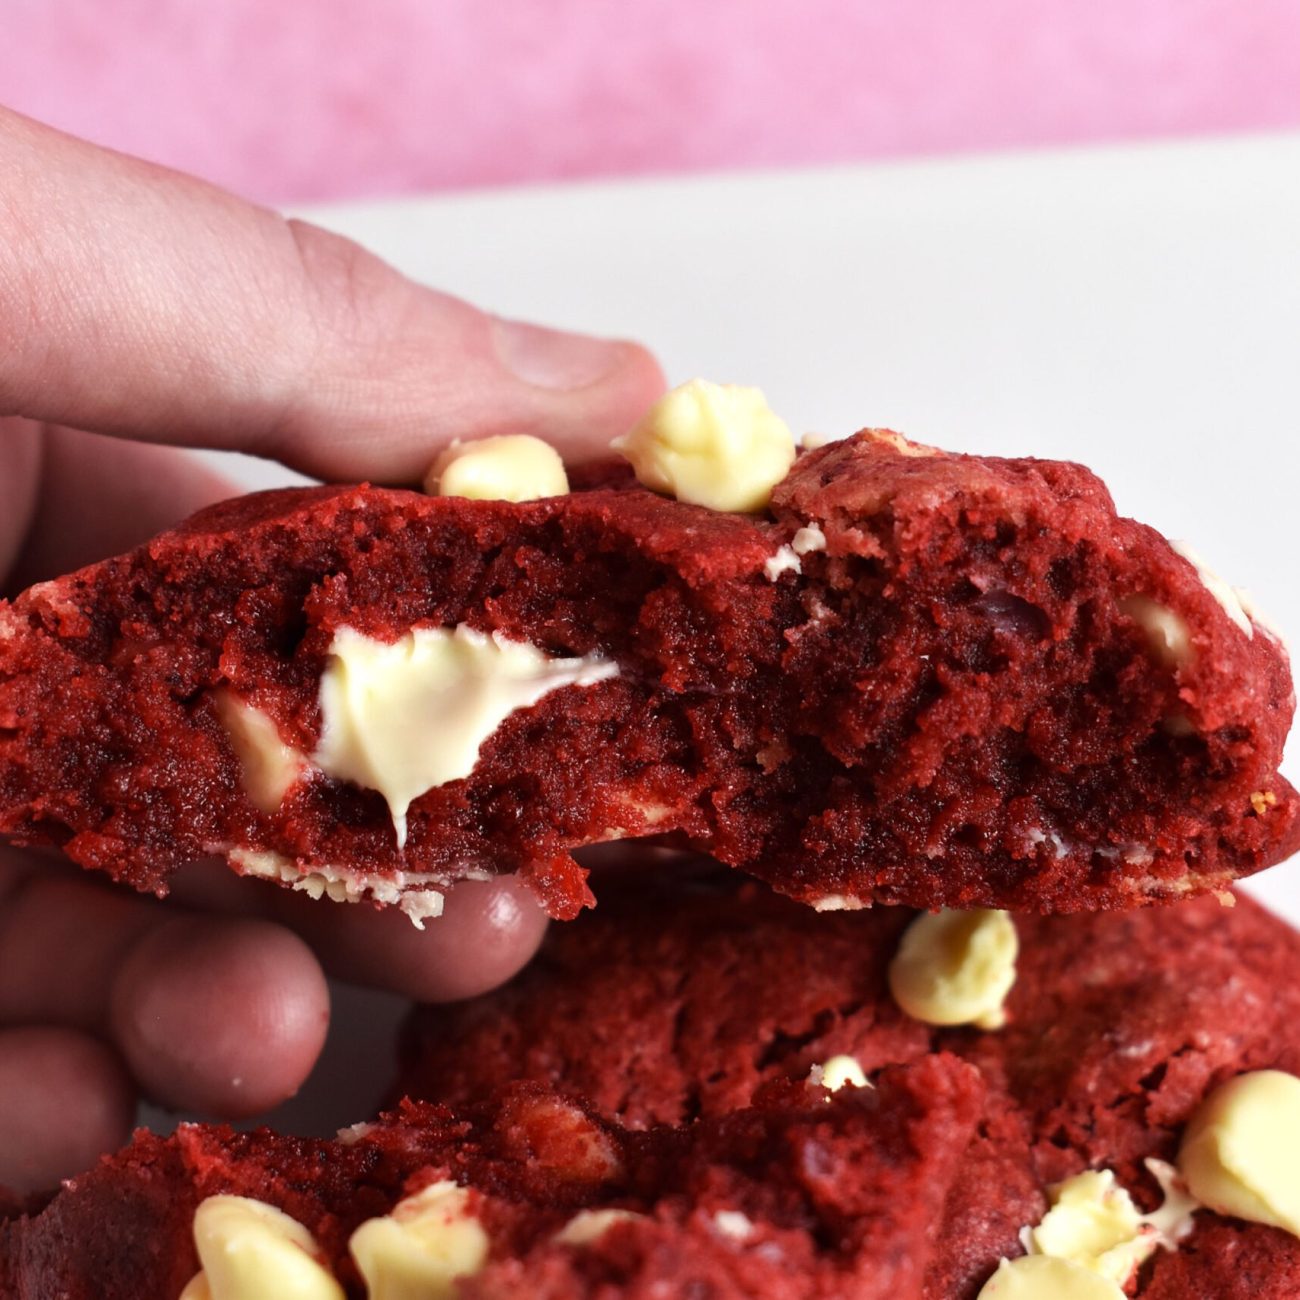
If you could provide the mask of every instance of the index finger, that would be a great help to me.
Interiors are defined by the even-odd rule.
[[[587,458],[628,427],[663,388],[658,366],[643,348],[496,319],[455,298],[417,285],[353,243],[315,227],[281,217],[195,179],[84,143],[0,108],[0,338],[0,412],[152,441],[238,450],[274,458],[319,478],[415,482],[440,446],[455,437],[521,432],[546,438],[570,460]]]

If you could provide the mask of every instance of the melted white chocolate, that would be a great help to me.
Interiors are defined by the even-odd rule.
[[[415,628],[393,642],[383,642],[344,626],[336,631],[320,686],[322,734],[312,760],[325,774],[380,792],[388,803],[400,849],[406,842],[406,812],[413,801],[430,789],[471,775],[482,747],[506,718],[564,686],[590,686],[619,674],[617,665],[596,656],[558,658],[533,645],[460,625],[454,628]]]

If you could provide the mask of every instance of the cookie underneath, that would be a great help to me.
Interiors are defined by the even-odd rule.
[[[314,1234],[326,1269],[357,1298],[366,1295],[348,1247],[360,1223],[389,1215],[431,1184],[455,1185],[483,1234],[483,1257],[454,1293],[470,1297],[746,1296],[973,1300],[1002,1260],[1024,1253],[1024,1230],[1042,1223],[1054,1186],[1087,1170],[1105,1171],[1148,1213],[1163,1199],[1149,1160],[1175,1161],[1187,1120],[1216,1086],[1246,1070],[1300,1070],[1300,936],[1244,898],[1227,910],[1211,899],[1126,914],[1017,918],[1021,951],[1003,1029],[936,1028],[905,1017],[890,997],[886,972],[911,915],[898,909],[822,916],[729,875],[681,869],[669,884],[636,876],[601,884],[601,909],[551,933],[540,960],[506,989],[459,1006],[423,1009],[408,1026],[399,1089],[425,1095],[327,1142],[188,1125],[168,1139],[140,1133],[131,1146],[65,1186],[40,1213],[0,1224],[0,1294],[174,1298],[198,1268],[190,1231],[203,1199],[233,1192],[282,1209]],[[1197,1209],[1187,1234],[1143,1258],[1128,1286],[1142,1300],[1282,1300],[1300,1293],[1300,1240],[1286,1232]],[[848,1055],[871,1086],[819,1087],[818,1067]]]
[[[1021,1255],[1020,1231],[1042,1219],[1049,1187],[1089,1168],[1110,1169],[1146,1211],[1161,1199],[1145,1160],[1175,1161],[1184,1125],[1207,1092],[1238,1072],[1274,1068],[1300,1075],[1300,935],[1243,896],[1229,909],[1210,898],[1159,909],[1071,917],[1014,917],[1021,947],[1004,1029],[937,1028],[906,1017],[891,997],[886,973],[911,915],[897,908],[820,916],[766,892],[683,866],[676,881],[610,876],[599,886],[600,908],[569,926],[553,927],[534,966],[502,991],[459,1006],[422,1008],[407,1025],[398,1092],[462,1103],[501,1077],[521,1077],[589,1099],[599,1112],[638,1129],[724,1116],[779,1081],[807,1079],[812,1068],[840,1054],[854,1057],[868,1078],[889,1067],[955,1054],[980,1070],[988,1093],[936,1229],[924,1294],[932,1300],[974,1297],[1001,1258]],[[1145,1298],[1286,1297],[1300,1294],[1300,1242],[1284,1232],[1200,1212],[1177,1252],[1158,1251],[1142,1268],[1136,1294]]]
[[[35,1218],[0,1223],[0,1294],[86,1300],[173,1300],[199,1269],[190,1226],[204,1198],[233,1193],[276,1206],[307,1228],[317,1240],[323,1265],[355,1297],[366,1295],[348,1246],[355,1230],[434,1182],[449,1180],[469,1190],[465,1212],[485,1233],[486,1257],[448,1292],[466,1300],[708,1296],[713,1300],[767,1297],[909,1300],[920,1295],[933,1225],[978,1115],[982,1087],[976,1072],[952,1058],[938,1057],[884,1073],[876,1087],[835,1097],[800,1084],[769,1089],[750,1108],[692,1127],[630,1131],[600,1120],[578,1104],[536,1087],[520,1086],[457,1112],[415,1103],[327,1142],[185,1125],[169,1139],[141,1133],[129,1148],[71,1183]],[[622,1212],[610,1223],[590,1214],[611,1208]]]

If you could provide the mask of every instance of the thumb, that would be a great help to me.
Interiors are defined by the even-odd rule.
[[[409,482],[418,479],[440,446],[454,437],[525,431],[552,441],[569,460],[592,455],[629,426],[663,388],[659,367],[643,348],[502,320],[412,281],[346,239],[257,207],[192,178],[101,149],[0,110],[0,172],[6,179],[0,210],[0,335],[14,344],[0,351],[0,413],[158,442],[239,450],[276,458],[320,478]]]
[[[636,344],[590,337],[491,316],[454,297],[414,284],[350,241],[300,222],[287,223],[302,267],[317,346],[269,438],[268,454],[317,474],[411,480],[423,474],[435,449],[456,437],[527,432],[550,442],[571,462],[603,452],[612,438],[627,430],[664,389],[663,375],[651,355]]]

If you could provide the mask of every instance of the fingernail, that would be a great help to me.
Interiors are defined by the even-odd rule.
[[[521,322],[499,319],[493,325],[494,347],[503,366],[523,382],[533,386],[557,390],[579,389],[593,384],[620,366],[627,352],[624,345],[617,342],[553,330]]]

